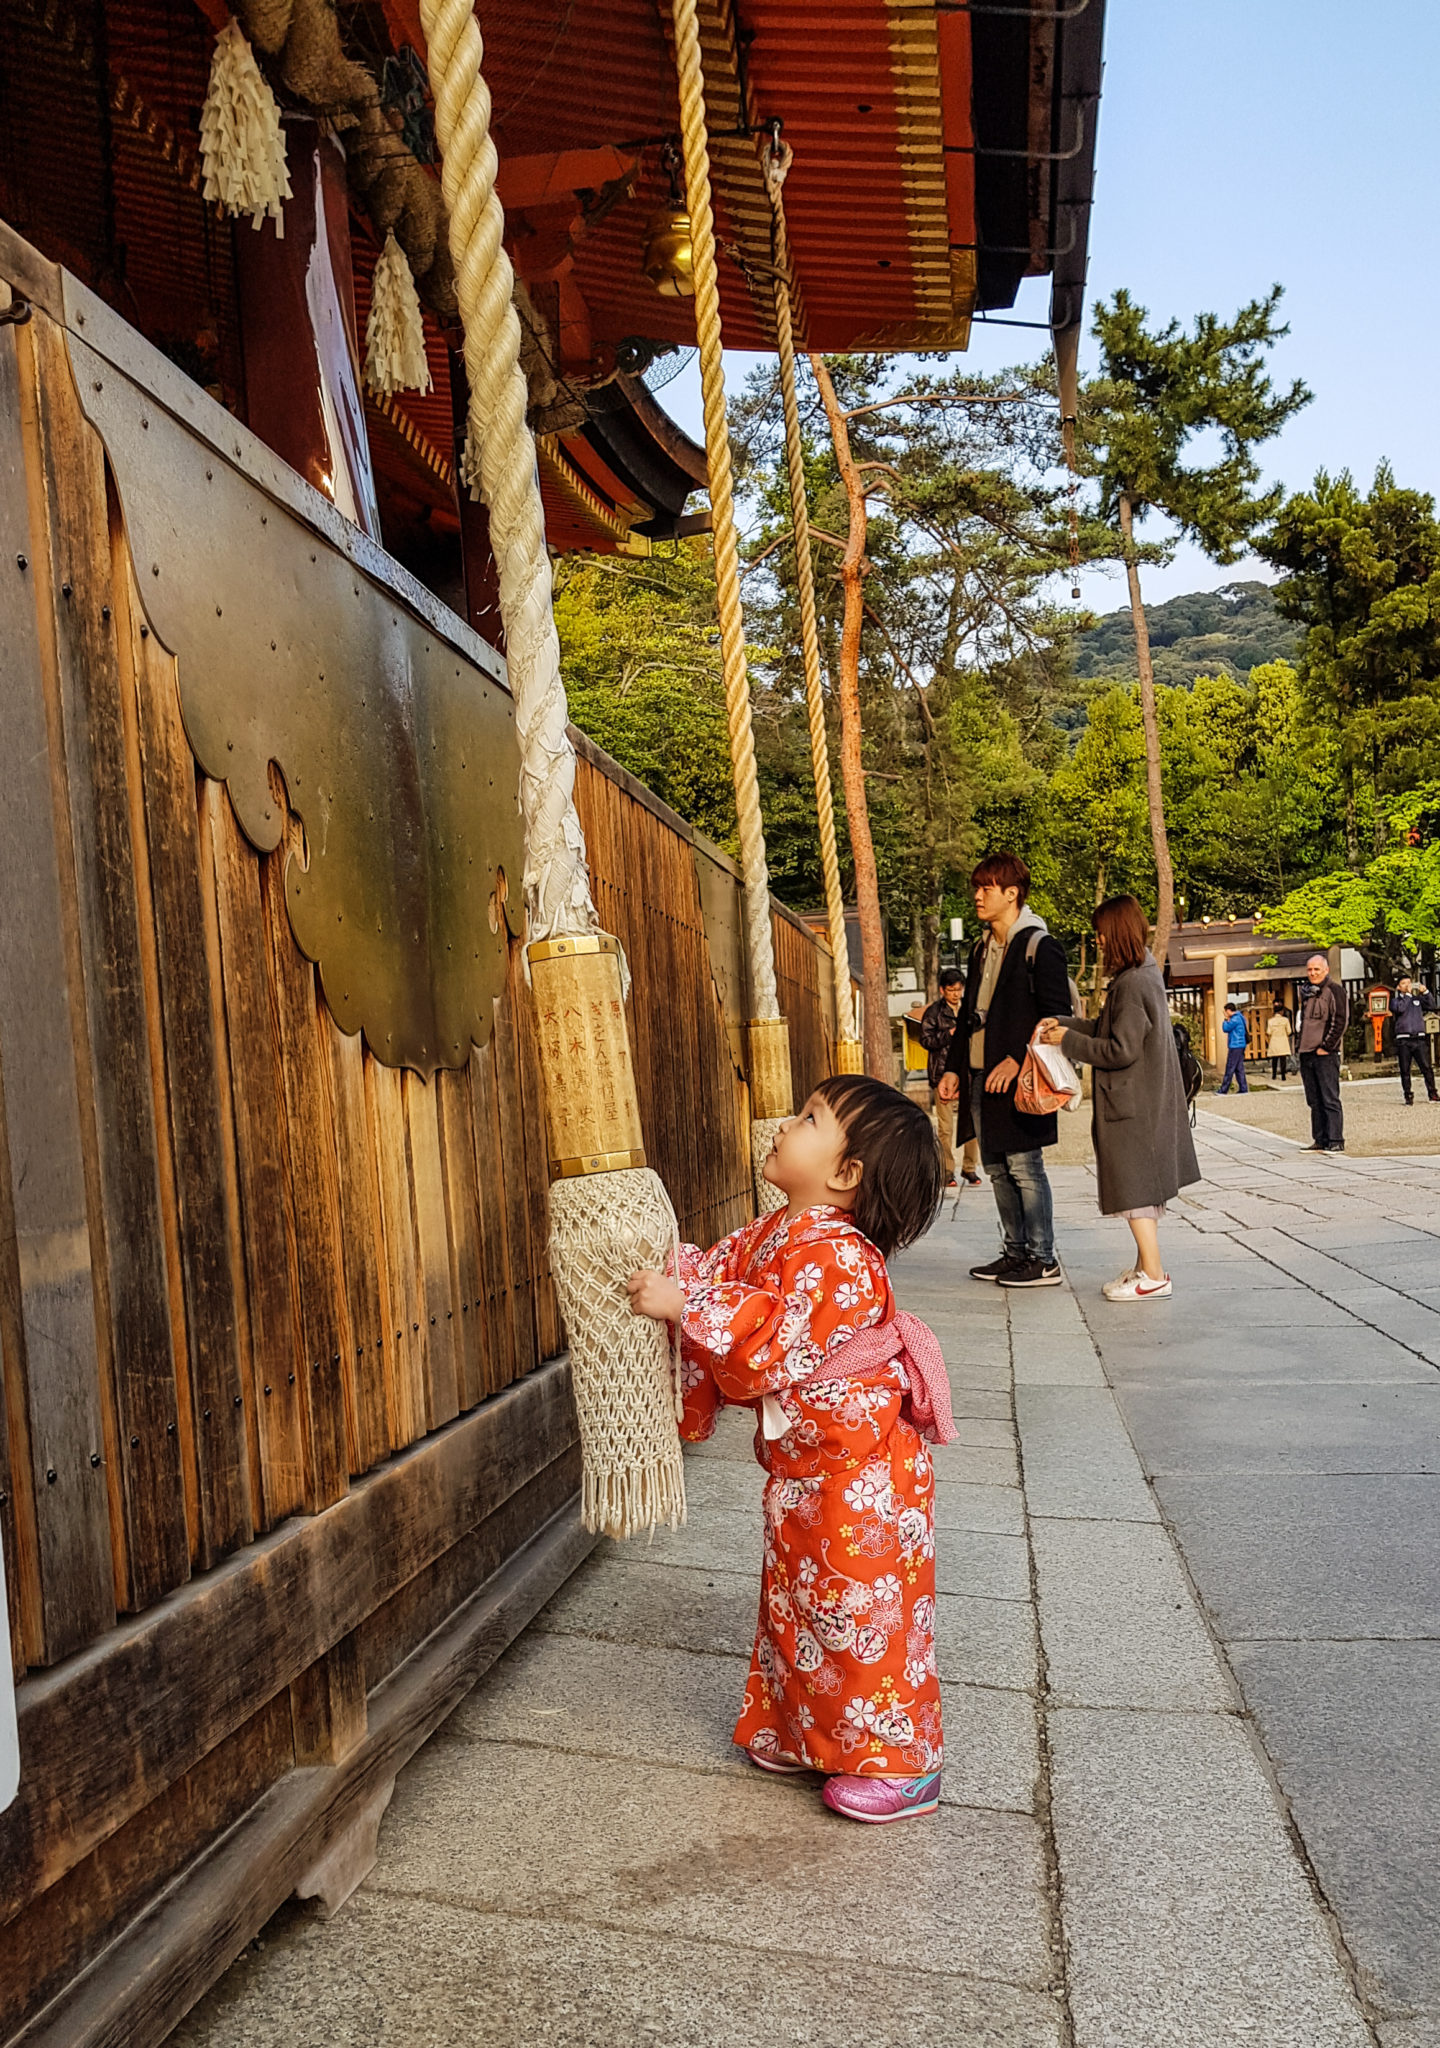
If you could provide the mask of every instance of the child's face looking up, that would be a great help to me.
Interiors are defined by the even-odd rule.
[[[852,1208],[863,1172],[860,1161],[847,1158],[845,1129],[828,1103],[818,1095],[811,1095],[798,1114],[783,1125],[763,1168],[766,1179],[787,1195],[790,1213],[821,1205]]]

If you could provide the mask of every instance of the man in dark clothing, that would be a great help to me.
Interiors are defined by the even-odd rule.
[[[918,1003],[906,1021],[913,1024],[927,1055],[927,1074],[935,1113],[947,1191],[958,1189],[954,1148],[956,1121],[956,1101],[942,1097],[939,1088],[963,1000],[964,976],[957,967],[942,968],[938,976],[939,997],[919,1014]],[[960,1171],[967,1186],[980,1186],[978,1142],[972,1137],[965,1145]]]
[[[1316,1151],[1344,1151],[1344,1144],[1340,1081],[1341,1054],[1348,1017],[1348,998],[1342,985],[1329,976],[1327,956],[1315,953],[1307,962],[1306,975],[1313,992],[1301,1011],[1298,1045],[1302,1082],[1311,1113],[1313,1142],[1309,1149]]]
[[[1065,950],[1026,903],[1030,878],[1028,866],[1014,854],[987,855],[971,875],[977,914],[989,932],[972,950],[961,1014],[949,1049],[940,1094],[957,1102],[960,1134],[979,1136],[981,1158],[991,1178],[1003,1234],[1002,1257],[971,1269],[972,1277],[1010,1287],[1060,1286],[1063,1278],[1054,1250],[1052,1200],[1042,1149],[1058,1141],[1057,1116],[1028,1116],[1015,1110],[1015,1084],[1036,1026],[1042,1017],[1069,1015],[1071,1006]]]
[[[1412,1068],[1418,1065],[1431,1103],[1438,1100],[1433,1062],[1425,1027],[1425,1015],[1437,1008],[1434,999],[1425,989],[1416,987],[1409,975],[1402,975],[1389,1004],[1399,1065],[1403,1097],[1406,1105],[1413,1106]]]

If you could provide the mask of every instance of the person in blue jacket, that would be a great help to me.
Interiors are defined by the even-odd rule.
[[[1412,1069],[1418,1065],[1430,1102],[1438,1101],[1434,1067],[1425,1027],[1425,1016],[1436,1009],[1434,998],[1407,975],[1402,975],[1389,1002],[1404,1102],[1408,1106],[1414,1106]]]
[[[1228,1047],[1224,1076],[1217,1092],[1222,1095],[1229,1092],[1232,1080],[1238,1080],[1239,1090],[1242,1094],[1248,1093],[1245,1057],[1249,1036],[1245,1018],[1233,1003],[1227,1003],[1224,1007],[1223,1031]]]

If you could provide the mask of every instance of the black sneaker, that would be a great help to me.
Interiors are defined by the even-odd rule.
[[[999,1282],[1003,1276],[1029,1264],[1027,1260],[1005,1253],[990,1263],[970,1268],[970,1277],[985,1282]]]
[[[1063,1285],[1063,1273],[1058,1262],[1045,1263],[1036,1258],[1010,1264],[1009,1270],[996,1276],[999,1285],[1008,1288],[1028,1288]]]

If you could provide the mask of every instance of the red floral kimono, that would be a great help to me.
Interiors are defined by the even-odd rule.
[[[695,1442],[711,1435],[721,1405],[745,1403],[759,1410],[755,1453],[769,1474],[763,1497],[765,1547],[759,1625],[735,1743],[825,1771],[906,1777],[937,1769],[942,1759],[941,1711],[935,1645],[933,1466],[928,1448],[902,1413],[903,1382],[898,1362],[881,1378],[846,1382],[836,1358],[857,1330],[890,1320],[895,1305],[884,1260],[844,1211],[822,1205],[788,1219],[784,1211],[742,1227],[706,1254],[684,1246],[679,1276],[687,1297],[681,1329],[685,1375],[684,1437]]]

